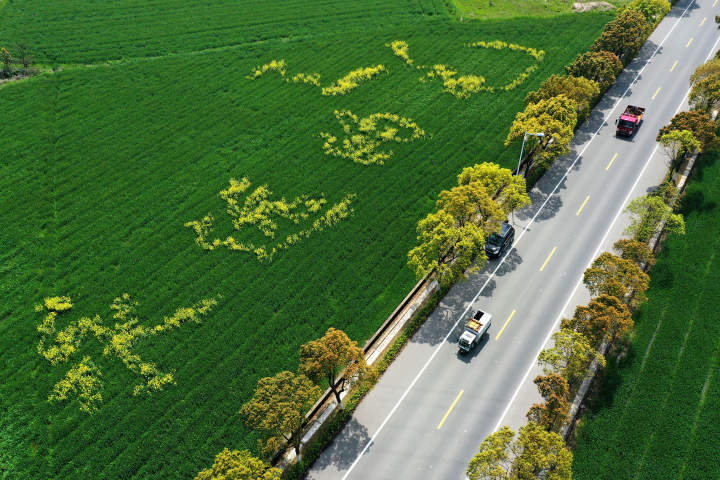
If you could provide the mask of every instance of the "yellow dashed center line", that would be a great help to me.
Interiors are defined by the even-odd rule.
[[[661,89],[661,87],[658,87],[657,89],[651,98],[651,100],[654,100],[657,96]]]
[[[557,247],[554,247],[543,264],[540,269],[540,271],[543,271],[546,266],[551,258],[553,256],[557,249]]]
[[[495,340],[497,341],[509,323],[511,319],[512,319],[516,312],[515,308],[510,314],[503,326],[497,335],[496,334]]]
[[[589,200],[590,196],[588,195],[578,210],[576,214],[576,216],[579,216],[585,206]]]
[[[456,405],[463,394],[465,390],[461,390],[454,401],[453,402],[437,427],[438,430],[441,429],[444,423]]]
[[[678,60],[676,60],[673,64],[671,68],[670,67],[670,72],[672,72],[678,64]]]
[[[618,153],[615,153],[613,157],[611,159],[606,168],[606,171],[609,170],[609,169],[618,156]]]
[[[690,46],[694,39],[691,37],[686,45],[686,48]]]
[[[701,28],[703,26],[707,19],[707,17],[704,17],[700,24]],[[717,3],[717,0],[716,1],[715,3]]]

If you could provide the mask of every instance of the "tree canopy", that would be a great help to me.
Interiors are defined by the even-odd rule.
[[[649,23],[654,24],[660,21],[670,10],[670,2],[667,0],[634,0],[622,8],[625,9],[632,9],[641,12]]]
[[[501,208],[505,216],[506,215],[517,209],[530,204],[530,199],[527,191],[525,179],[519,175],[514,175],[510,169],[500,167],[497,163],[485,162],[474,166],[464,168],[458,176],[458,185],[465,185],[474,184],[478,182],[482,185],[493,199]]]
[[[201,471],[195,478],[195,480],[281,480],[282,471],[255,457],[247,450],[240,451],[236,450],[231,451],[226,448],[216,456],[214,462],[211,468]]]
[[[598,346],[601,342],[606,340],[612,343],[618,338],[624,335],[633,325],[632,315],[627,305],[618,298],[610,295],[603,294],[592,299],[587,306],[578,306],[575,311],[573,317],[569,319],[562,319],[561,328],[566,328],[583,334],[594,347]]]
[[[546,100],[559,95],[563,95],[575,102],[579,122],[585,119],[589,114],[592,102],[596,99],[600,92],[600,89],[596,81],[580,76],[570,76],[552,75],[542,83],[538,90],[528,93],[525,100],[526,104],[531,103],[536,103],[544,99]]]
[[[297,375],[289,371],[283,371],[272,377],[266,377],[259,380],[253,396],[248,402],[243,405],[239,413],[244,420],[246,426],[258,432],[261,436],[261,448],[264,454],[269,455],[281,448],[285,440],[294,447],[298,460],[300,456],[300,444],[305,417],[305,413],[309,410],[322,393],[321,389],[303,374]]]
[[[685,224],[682,214],[674,213],[672,209],[661,196],[655,195],[646,195],[632,200],[625,210],[631,214],[631,221],[625,232],[632,235],[636,240],[647,243],[655,232],[656,228],[662,220],[665,220],[665,230],[672,233],[681,234],[685,234]]]
[[[632,288],[633,294],[630,304],[634,306],[645,301],[646,297],[645,293],[649,284],[649,277],[635,262],[621,258],[608,252],[603,252],[584,273],[583,282],[594,297],[603,294],[617,297],[622,300]]]
[[[692,86],[689,98],[690,105],[697,109],[709,112],[720,105],[720,58],[714,58],[698,67],[690,78],[690,82]]]
[[[607,23],[604,30],[600,36],[595,42],[591,48],[594,52],[605,51],[612,52],[618,56],[624,64],[628,62],[637,53],[644,42],[650,30],[650,26],[646,18],[640,11],[632,9],[626,9],[619,12],[614,20]]]
[[[604,367],[605,361],[603,356],[595,350],[588,339],[581,333],[565,328],[553,334],[553,347],[542,350],[538,358],[538,363],[544,367],[545,374],[557,373],[566,378],[570,385],[584,377],[592,361],[596,359]]]
[[[614,243],[613,248],[620,252],[620,257],[624,259],[632,260],[640,266],[641,264],[650,265],[654,264],[654,258],[652,250],[649,248],[648,244],[634,239],[621,239]]]
[[[435,270],[439,282],[443,285],[449,285],[463,277],[465,271],[477,260],[477,268],[481,268],[487,259],[484,253],[484,233],[478,225],[471,223],[462,226],[458,226],[452,215],[441,210],[430,214],[419,222],[417,229],[417,239],[418,245],[408,253],[408,263],[414,270],[417,276],[421,277]]]
[[[718,125],[711,117],[709,113],[701,110],[693,110],[680,112],[674,116],[669,124],[661,128],[655,140],[660,141],[663,136],[673,131],[689,130],[698,141],[700,141],[702,150],[715,149],[720,148],[720,140],[716,133]]]
[[[568,382],[563,376],[553,373],[543,376],[537,376],[534,381],[538,388],[538,390],[545,402],[541,404],[534,404],[527,413],[527,418],[550,431],[554,431],[567,417],[570,405],[569,398],[570,392]]]
[[[511,171],[489,163],[484,163],[465,168],[458,177],[458,186],[441,192],[437,201],[437,210],[419,221],[417,228],[417,246],[408,253],[408,264],[420,278],[435,269],[439,283],[449,285],[462,277],[475,261],[472,272],[482,268],[487,260],[484,250],[485,237],[500,228],[500,223],[505,220],[508,213],[531,202],[525,188],[525,181],[522,177],[513,175]]]
[[[301,346],[300,355],[300,372],[315,382],[326,381],[335,396],[340,409],[344,408],[340,396],[345,387],[345,381],[362,372],[366,367],[363,350],[341,330],[330,327],[323,337],[305,344]],[[339,374],[345,369],[343,383],[337,387]]]
[[[602,51],[592,51],[581,54],[575,59],[573,63],[566,68],[567,73],[574,77],[583,77],[596,82],[602,91],[607,90],[615,81],[617,76],[623,70],[623,66],[618,56],[611,52]]]
[[[542,99],[536,103],[528,104],[525,109],[517,114],[504,144],[508,146],[513,142],[522,140],[525,132],[541,132],[545,135],[539,140],[535,155],[539,166],[547,168],[557,157],[569,153],[569,144],[573,137],[574,128],[577,122],[577,108],[575,102],[563,95],[546,99]]]
[[[676,166],[686,154],[696,151],[701,149],[701,143],[695,137],[691,131],[687,130],[672,130],[661,136],[659,142],[664,148],[670,160],[671,165]]]
[[[531,421],[520,429],[517,436],[509,427],[504,427],[487,437],[480,446],[478,452],[472,459],[466,471],[467,479],[474,480],[484,479],[499,480],[535,480],[542,471],[548,480],[571,480],[572,454],[566,447],[562,438],[556,433],[547,431],[542,427]]]

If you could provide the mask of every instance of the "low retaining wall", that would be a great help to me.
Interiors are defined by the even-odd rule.
[[[379,328],[363,346],[366,362],[371,365],[381,358],[386,349],[390,346],[406,324],[411,319],[413,315],[440,286],[431,273],[419,281]],[[306,415],[306,429],[301,442],[301,450],[304,445],[311,443],[323,424],[338,408],[333,391],[329,387]],[[291,448],[279,453],[275,463],[281,468],[295,460],[295,450]],[[348,392],[348,389],[341,394],[341,398],[345,398]],[[336,385],[339,386],[345,379],[341,378]]]

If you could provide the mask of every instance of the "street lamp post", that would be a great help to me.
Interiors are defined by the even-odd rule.
[[[518,165],[516,170],[516,174],[519,175],[520,173],[520,167],[522,159],[525,142],[528,135],[537,137],[539,138],[544,137],[544,133],[542,132],[532,133],[525,131],[527,132],[524,132],[523,140],[521,148],[520,157],[519,155]]]

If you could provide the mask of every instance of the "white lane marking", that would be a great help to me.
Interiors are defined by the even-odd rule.
[[[564,313],[577,290],[582,283],[583,276],[581,276],[545,339],[510,400],[494,429],[493,432],[497,431],[501,426],[509,410],[536,363],[536,360],[540,353],[548,342],[559,324]],[[658,149],[659,144],[656,145],[640,173],[633,186],[626,197],[619,210],[602,239],[588,264],[588,267],[592,264],[614,224],[622,213],[624,207],[628,202],[641,177]],[[689,88],[675,111],[673,116],[682,108],[691,90]],[[705,61],[706,62],[712,57],[717,46],[720,41],[719,37]]]
[[[506,254],[502,258],[496,267],[448,332],[406,389],[383,421],[342,477],[342,480],[346,480],[364,454],[382,431],[387,423],[397,410],[427,368],[445,344],[452,333],[503,264],[508,256],[526,233],[537,217],[560,186],[565,180],[567,176],[606,123],[605,119],[585,146],[580,152],[542,204],[538,210],[525,227]],[[647,66],[685,15],[687,11],[696,1],[692,0],[660,43],[650,57],[646,60],[645,64],[617,101],[608,114],[608,119],[614,112],[641,75]],[[517,394],[517,390],[502,416],[503,418]],[[535,361],[533,358],[531,369]]]

